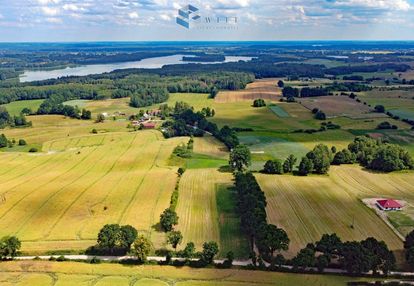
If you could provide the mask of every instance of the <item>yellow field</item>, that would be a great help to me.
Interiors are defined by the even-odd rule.
[[[194,242],[197,248],[201,249],[203,243],[212,240],[220,243],[220,238],[219,217],[217,208],[216,195],[218,184],[224,184],[231,185],[232,175],[228,173],[222,173],[213,169],[198,169],[194,170],[187,170],[184,174],[180,181],[179,200],[177,207],[177,213],[180,218],[178,228],[182,232],[184,237],[182,247],[188,242]]]
[[[93,265],[84,263],[66,262],[29,261],[25,262],[4,262],[0,264],[0,285],[24,285],[39,286],[48,285],[65,286],[74,285],[78,286],[85,285],[96,285],[127,286],[131,285],[138,286],[165,286],[169,285],[184,286],[254,286],[258,285],[279,286],[345,286],[348,281],[360,281],[368,279],[325,275],[311,275],[267,272],[230,269],[226,270],[206,269],[193,269],[186,267],[177,268],[168,266],[125,266],[118,264],[105,264]]]
[[[285,175],[281,176],[272,176],[261,174],[256,175],[259,183],[266,195],[268,204],[267,209],[269,222],[285,229],[291,240],[288,255],[292,255],[308,243],[319,240],[322,234],[335,232],[344,240],[361,240],[371,236],[386,242],[391,250],[402,250],[402,242],[384,222],[371,210],[364,205],[360,200],[364,198],[370,198],[381,197],[406,200],[410,204],[414,203],[414,173],[376,174],[362,170],[359,166],[333,166],[328,176],[316,176],[302,177]]]
[[[279,100],[281,96],[281,89],[277,85],[278,79],[261,79],[247,85],[246,89],[237,91],[220,91],[214,100],[219,103],[228,103],[242,101],[249,101],[251,102],[255,99],[260,99],[275,101]]]
[[[218,158],[228,159],[229,155],[227,147],[222,143],[212,136],[208,135],[203,136],[205,137],[195,137],[194,140],[194,147],[193,151],[196,153],[207,155]]]
[[[0,206],[0,235],[15,235],[24,242],[21,250],[38,252],[60,249],[82,249],[94,243],[99,229],[107,223],[131,224],[142,232],[148,233],[156,246],[164,245],[164,235],[155,231],[153,226],[158,222],[160,213],[169,206],[169,199],[177,178],[174,168],[167,166],[167,160],[175,146],[185,141],[185,137],[165,140],[158,131],[143,131],[134,133],[118,132],[92,135],[85,132],[92,123],[69,120],[75,124],[74,129],[69,129],[72,134],[87,134],[65,137],[45,142],[43,148],[45,152],[32,154],[26,153],[0,153],[2,168],[0,172],[0,196],[5,200]],[[50,139],[58,137],[64,132],[53,126],[45,127],[45,132],[37,135],[34,131],[38,126],[32,129],[10,130],[8,134],[15,132],[26,132],[33,135],[28,139],[42,141],[48,130]]]

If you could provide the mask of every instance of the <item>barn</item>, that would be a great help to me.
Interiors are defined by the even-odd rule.
[[[375,201],[378,208],[384,211],[398,211],[402,209],[402,205],[398,202],[396,200],[390,199],[383,199]]]
[[[143,124],[142,122],[142,127],[145,129],[154,129],[156,126],[156,124],[152,122],[144,122]]]

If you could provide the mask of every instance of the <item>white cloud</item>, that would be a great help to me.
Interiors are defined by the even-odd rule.
[[[166,21],[170,21],[172,19],[169,15],[165,14],[162,14],[160,15],[161,19],[162,19]]]
[[[57,8],[53,8],[46,6],[42,7],[41,8],[42,11],[45,15],[50,16],[55,16],[59,14],[59,9]]]
[[[250,4],[250,0],[218,0],[216,1],[225,6],[233,7],[235,6],[244,7],[248,7]]]
[[[336,1],[327,1],[339,6],[353,7],[356,9],[359,7],[374,8],[378,9],[391,10],[401,10],[406,11],[410,9],[411,7],[410,3],[406,0],[338,0]]]
[[[136,12],[132,12],[128,14],[129,18],[132,19],[138,19],[139,17],[138,13]]]
[[[70,11],[78,11],[82,9],[80,8],[76,5],[72,3],[70,4],[65,4],[62,6],[63,10]]]
[[[55,4],[61,3],[60,2],[60,0],[37,0],[38,3],[42,5]]]
[[[246,15],[247,19],[248,19],[254,22],[257,22],[258,18],[257,20],[257,16],[251,13],[247,13]]]
[[[45,22],[56,24],[62,23],[62,20],[60,18],[51,17],[44,19],[47,21]]]

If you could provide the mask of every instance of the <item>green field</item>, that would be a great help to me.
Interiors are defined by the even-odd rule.
[[[414,200],[413,186],[414,182],[414,177],[411,173],[379,174],[371,173],[363,170],[357,166],[332,167],[329,176],[316,176],[304,177],[284,175],[280,176],[272,176],[261,174],[256,175],[259,183],[266,194],[268,203],[267,210],[269,222],[282,227],[287,230],[291,243],[288,254],[293,255],[298,250],[310,242],[317,241],[324,233],[336,233],[345,240],[361,240],[371,236],[385,241],[390,248],[398,252],[402,250],[402,242],[380,218],[360,201],[361,199],[382,197],[386,198],[403,199],[412,204]]]
[[[272,272],[252,271],[232,269],[226,270],[204,269],[193,269],[186,267],[177,268],[169,266],[125,266],[117,264],[105,264],[95,265],[72,262],[64,262],[29,261],[25,262],[5,262],[0,264],[0,285],[29,285],[33,286],[54,285],[60,286],[65,285],[80,285],[143,286],[165,286],[169,285],[186,286],[255,286],[259,285],[278,286],[346,286],[348,281],[369,281],[368,279],[342,276],[278,273]]]
[[[8,104],[0,105],[3,106],[4,106],[11,115],[19,115],[24,108],[28,108],[35,112],[39,108],[41,104],[44,100],[42,99],[38,99],[40,100],[33,100],[15,101]]]
[[[290,117],[289,113],[288,113],[279,105],[269,105],[269,109],[279,117],[284,118]]]

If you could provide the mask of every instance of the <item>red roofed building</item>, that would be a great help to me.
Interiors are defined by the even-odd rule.
[[[142,122],[142,127],[145,129],[154,129],[156,126],[156,124],[151,122],[144,122],[143,124]]]
[[[400,210],[402,209],[402,205],[395,200],[389,199],[384,199],[382,200],[378,200],[377,199],[376,204],[380,209],[385,211]]]

